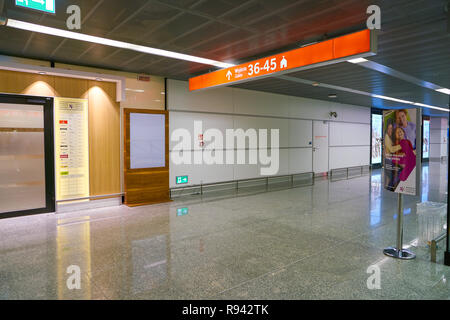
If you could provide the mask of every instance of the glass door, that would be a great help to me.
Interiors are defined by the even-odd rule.
[[[21,96],[0,95],[0,219],[7,217],[54,211],[54,189],[53,154],[53,141],[53,127],[52,122],[48,123],[52,118],[52,103],[46,98],[29,98]]]

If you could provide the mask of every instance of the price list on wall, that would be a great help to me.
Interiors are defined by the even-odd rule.
[[[56,188],[57,200],[63,200],[86,197],[89,197],[89,156],[88,133],[88,100],[82,99],[55,98],[55,148]]]

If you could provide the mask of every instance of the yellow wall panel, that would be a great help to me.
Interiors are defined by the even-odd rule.
[[[120,111],[119,103],[115,102],[116,91],[116,87],[114,83],[89,81],[89,138],[90,160],[90,187],[91,195],[99,195],[119,193],[120,189]]]
[[[69,78],[61,77],[55,77],[55,85],[54,89],[56,97],[63,97],[83,99],[88,99],[88,80],[82,79]]]
[[[50,96],[54,96],[54,87],[55,77],[37,74],[10,71],[2,70],[0,73],[0,92],[7,93],[22,94],[29,95]]]

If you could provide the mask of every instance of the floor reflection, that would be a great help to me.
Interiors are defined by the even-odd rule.
[[[396,195],[384,190],[381,170],[374,170],[371,175],[333,182],[321,179],[312,186],[262,193],[215,198],[196,196],[179,199],[171,203],[137,208],[119,207],[98,209],[58,215],[46,215],[0,220],[0,299],[267,299],[369,299],[450,298],[446,280],[450,275],[449,267],[429,262],[429,253],[426,248],[416,246],[419,232],[416,204],[422,201],[446,202],[446,164],[432,163],[424,166],[422,172],[422,193],[420,197],[405,197],[405,241],[418,255],[416,260],[404,263],[384,258],[381,249],[396,242]],[[383,272],[384,290],[369,291],[366,286],[367,268],[374,263],[379,265]],[[81,289],[72,291],[67,287],[68,267],[74,265],[80,267]],[[400,289],[394,283],[403,283]]]

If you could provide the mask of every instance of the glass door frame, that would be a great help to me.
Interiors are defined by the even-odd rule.
[[[46,207],[27,210],[0,213],[0,219],[30,215],[55,212],[56,205],[55,202],[55,172],[54,165],[55,161],[54,156],[54,128],[53,111],[54,99],[50,97],[29,96],[25,95],[5,94],[0,93],[0,103],[10,104],[35,105],[43,106],[44,120],[44,139],[45,161],[45,177]]]

